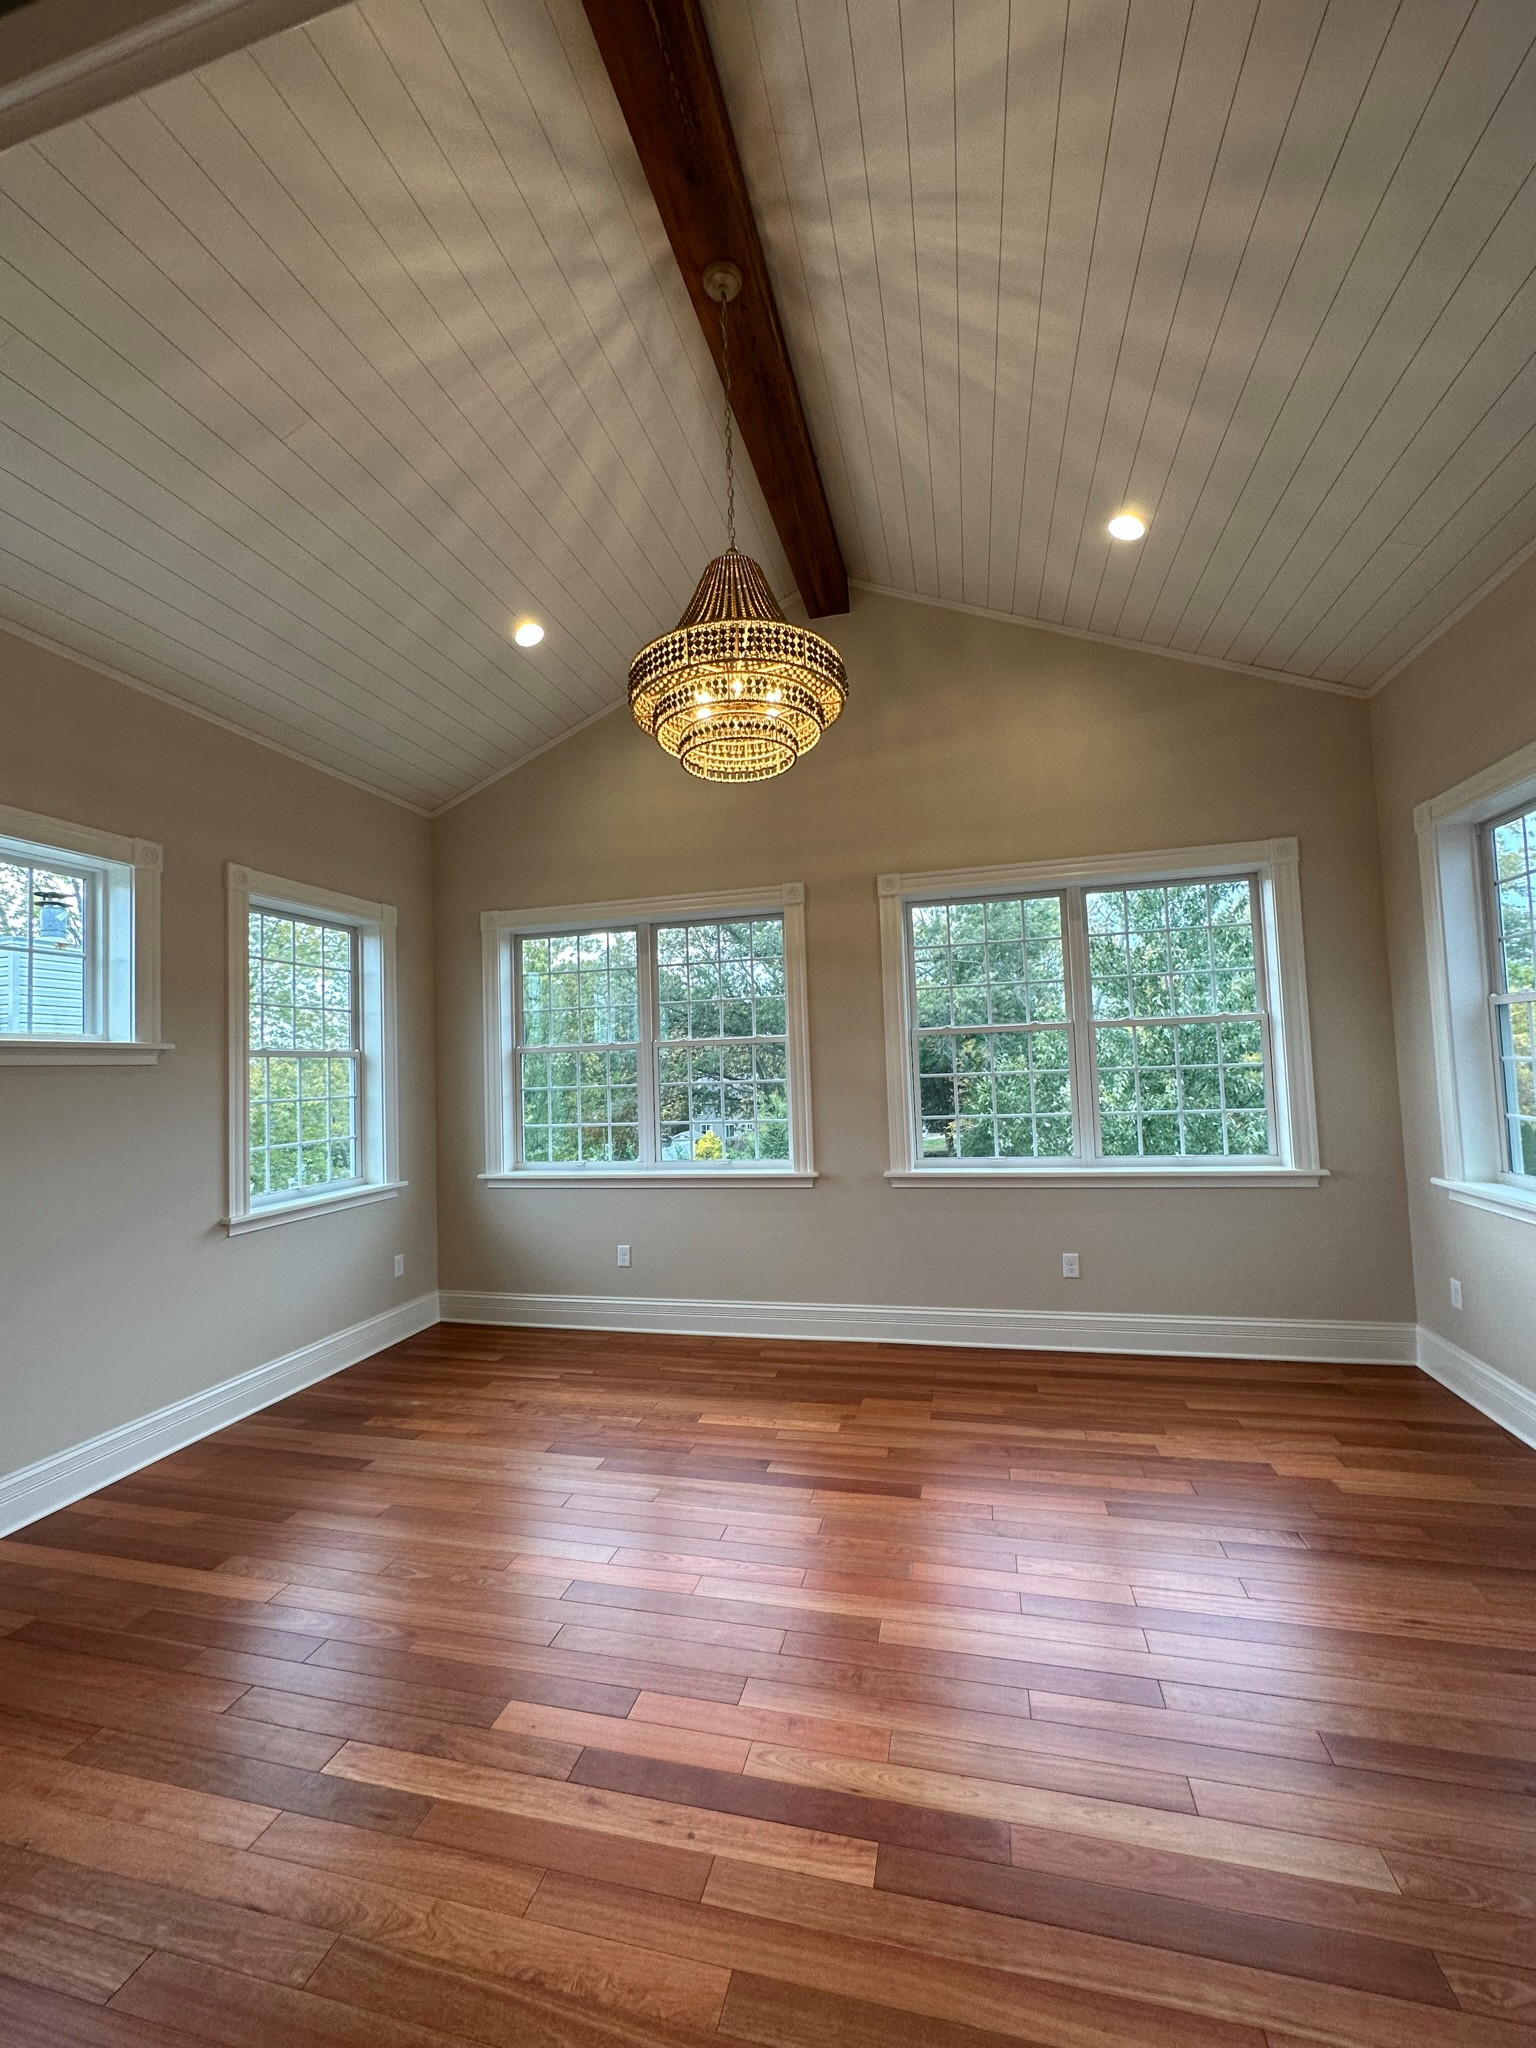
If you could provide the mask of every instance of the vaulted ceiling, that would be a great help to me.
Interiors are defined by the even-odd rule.
[[[1354,690],[1369,689],[1536,542],[1536,12],[1489,0],[707,0],[710,31],[842,547],[856,580]],[[364,0],[0,155],[0,618],[278,745],[426,809],[442,805],[619,702],[633,648],[674,621],[724,526],[719,384],[578,0]],[[787,590],[783,552],[750,485],[741,539]],[[1151,521],[1142,543],[1114,547],[1104,521],[1128,503]],[[528,653],[509,633],[528,614],[548,628]]]

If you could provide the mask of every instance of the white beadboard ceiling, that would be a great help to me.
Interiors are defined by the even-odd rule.
[[[1366,691],[1536,542],[1536,7],[1509,0],[705,0],[712,35],[845,556],[864,583]],[[0,157],[0,617],[280,746],[426,809],[439,807],[620,701],[629,654],[675,619],[724,524],[718,384],[577,0],[364,0]],[[750,486],[742,537],[784,590],[783,558]],[[1104,521],[1127,503],[1151,520],[1141,544],[1110,544]],[[527,655],[508,636],[525,613],[545,621],[549,638]]]
[[[1536,8],[1524,0],[802,0],[710,0],[708,15],[805,388],[806,403],[852,574],[881,585],[1204,656],[1366,689],[1536,538]],[[1151,520],[1144,543],[1116,547],[1104,524],[1124,504]]]
[[[678,616],[725,528],[719,382],[577,0],[365,0],[0,155],[0,616],[312,760],[428,809],[452,799],[621,701],[630,654]],[[782,591],[790,579],[753,485],[741,531]],[[524,614],[546,624],[544,645],[525,653],[509,637]]]

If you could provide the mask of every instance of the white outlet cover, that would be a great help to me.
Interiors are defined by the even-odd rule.
[[[1074,1278],[1080,1277],[1080,1259],[1078,1253],[1062,1253],[1062,1271],[1063,1277]]]
[[[628,1268],[631,1264],[631,1246],[622,1244],[617,1246],[617,1265],[621,1268]]]
[[[1451,1306],[1458,1310],[1463,1309],[1463,1293],[1461,1280],[1452,1277],[1449,1284]]]

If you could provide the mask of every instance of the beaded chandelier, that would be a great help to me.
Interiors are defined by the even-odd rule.
[[[790,769],[841,713],[847,697],[843,659],[828,640],[785,619],[758,564],[735,547],[733,429],[726,307],[741,291],[741,274],[733,264],[716,263],[704,275],[705,292],[720,305],[726,440],[728,548],[707,567],[677,627],[640,650],[629,670],[629,701],[634,720],[690,773],[705,780],[733,783],[764,780]]]

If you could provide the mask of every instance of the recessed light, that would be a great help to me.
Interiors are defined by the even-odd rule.
[[[1108,521],[1108,533],[1117,540],[1124,541],[1137,540],[1144,536],[1147,529],[1146,521],[1136,514],[1128,511],[1117,514]]]
[[[544,637],[544,627],[534,620],[525,620],[516,627],[513,637],[518,645],[525,648],[533,647],[541,642]]]

